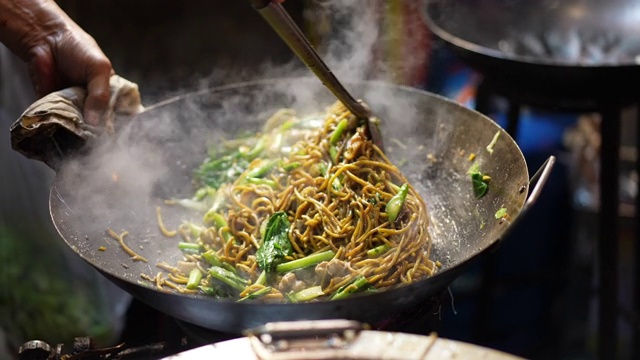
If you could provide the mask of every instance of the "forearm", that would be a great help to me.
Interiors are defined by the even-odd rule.
[[[22,59],[26,61],[29,57],[29,52],[41,44],[55,41],[55,38],[61,36],[62,33],[71,26],[76,26],[53,0],[0,0],[0,41],[6,45],[9,49]]]

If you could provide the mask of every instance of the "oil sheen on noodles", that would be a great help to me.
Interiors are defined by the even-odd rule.
[[[397,167],[367,138],[364,126],[339,101],[320,114],[299,119],[292,109],[282,109],[268,119],[261,133],[256,136],[228,141],[224,148],[209,156],[195,173],[200,187],[192,199],[170,200],[166,204],[186,206],[203,220],[182,223],[177,229],[177,246],[183,251],[184,259],[176,264],[157,264],[167,275],[144,276],[161,289],[166,285],[173,290],[236,300],[300,302],[343,299],[357,293],[375,292],[430,276],[436,271],[438,262],[430,260],[431,241],[427,229],[429,222],[425,203]],[[165,228],[158,207],[158,222],[163,234],[174,237],[174,232]]]

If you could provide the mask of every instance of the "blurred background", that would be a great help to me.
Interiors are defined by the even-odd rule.
[[[415,324],[406,331],[420,333],[436,330],[439,336],[486,346],[529,358],[587,359],[603,357],[597,346],[602,332],[599,327],[598,238],[600,115],[591,111],[560,111],[560,107],[537,107],[520,100],[515,137],[533,174],[551,154],[559,158],[552,175],[535,207],[494,253],[480,259],[441,296],[435,321]],[[60,6],[98,41],[120,75],[139,84],[145,106],[176,95],[208,87],[246,80],[309,74],[246,1],[107,0],[101,1],[59,0]],[[425,18],[425,1],[343,0],[288,0],[283,4],[341,78],[378,79],[434,92],[476,109],[479,88],[490,74],[482,73],[448,43],[432,32]],[[69,278],[88,277],[87,284],[74,287],[33,285],[19,291],[31,292],[38,287],[41,297],[27,301],[28,295],[16,295],[14,290],[1,292],[0,307],[9,348],[27,340],[68,341],[70,336],[104,334],[108,342],[123,339],[131,343],[153,341],[168,331],[160,326],[162,315],[104,284],[96,288],[96,274],[84,264],[70,265],[48,265],[43,268],[60,268]],[[633,358],[637,353],[638,303],[633,284],[635,225],[633,206],[636,194],[635,145],[636,120],[633,113],[621,118],[619,197],[623,208],[618,219],[619,235],[615,240],[618,257],[613,266],[618,287],[615,306],[609,310],[617,331],[614,341],[617,358]],[[43,246],[57,247],[58,236],[48,223],[46,201],[48,185],[27,179],[51,177],[50,171],[9,151],[6,130],[2,138],[4,160],[20,163],[21,172],[1,175],[4,182],[24,195],[18,198],[3,197],[3,203],[28,203],[23,209],[4,209],[4,217],[1,255],[31,251],[12,247],[32,239],[48,239]],[[61,331],[63,320],[48,322],[49,328],[33,328],[33,323],[49,315],[38,312],[46,292],[76,294],[82,301],[93,303],[96,314],[91,322],[74,321],[69,331]],[[3,97],[5,105],[3,126],[8,126],[33,99],[28,89],[19,89],[25,80],[2,73]],[[511,106],[509,98],[497,93],[483,98],[483,112],[504,127],[509,127]],[[4,258],[0,288],[7,289],[23,278],[25,265],[15,257]],[[53,311],[70,316],[86,305],[55,304]],[[41,213],[37,221],[25,224],[27,213]],[[113,292],[109,301],[90,300]],[[48,283],[48,278],[27,280]],[[15,274],[7,275],[13,265]]]

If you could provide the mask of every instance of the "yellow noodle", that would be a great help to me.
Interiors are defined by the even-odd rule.
[[[177,231],[173,230],[174,231],[167,230],[163,222],[161,214],[161,208],[159,205],[156,209],[157,222],[159,226],[160,230],[164,236],[169,237],[173,237],[177,235]]]
[[[115,233],[112,229],[108,228],[107,230],[109,235],[116,240],[117,240],[125,252],[130,255],[132,260],[135,261],[139,261],[148,262],[147,259],[138,254],[131,249],[126,245],[124,241],[124,237],[128,235],[128,234],[127,230],[120,234]]]

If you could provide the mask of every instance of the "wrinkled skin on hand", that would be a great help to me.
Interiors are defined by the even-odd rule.
[[[36,92],[40,97],[69,86],[82,86],[87,88],[88,94],[84,109],[85,122],[96,126],[101,120],[101,116],[107,108],[110,96],[109,79],[114,72],[111,63],[93,38],[82,29],[52,0],[0,0],[0,40],[26,63]]]

